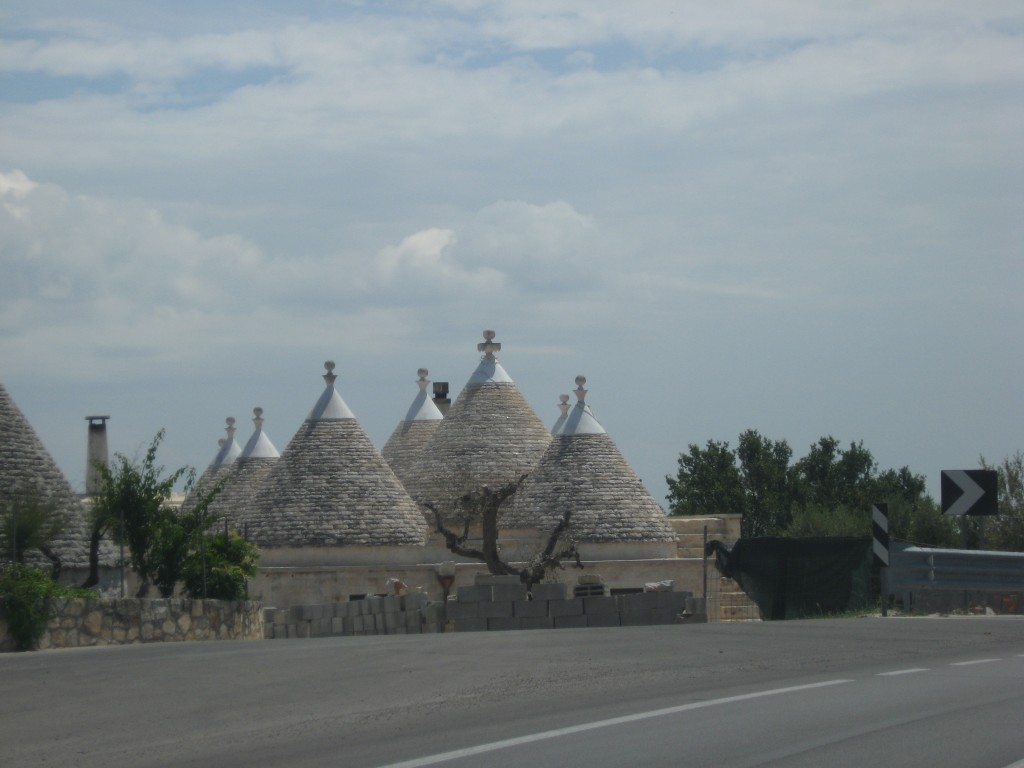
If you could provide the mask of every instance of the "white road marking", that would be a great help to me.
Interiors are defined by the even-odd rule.
[[[508,748],[587,731],[726,704],[783,694],[809,690],[853,682],[848,679],[837,679],[816,683],[768,690],[704,701],[694,702],[667,708],[602,720],[518,737],[387,765],[380,768],[418,768]]]
[[[988,663],[1000,661],[1000,659],[996,658],[988,658],[984,659],[981,659],[951,663],[950,666],[968,666],[972,665]]]
[[[909,669],[898,670],[880,673],[876,676],[895,676],[930,671],[930,668],[907,668]]]

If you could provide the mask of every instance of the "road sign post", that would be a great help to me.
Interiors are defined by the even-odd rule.
[[[888,524],[888,508],[886,503],[874,503],[872,507],[872,547],[874,563],[879,569],[880,580],[881,606],[882,616],[887,616],[888,595],[887,582],[887,569],[889,565],[889,550],[890,542]]]

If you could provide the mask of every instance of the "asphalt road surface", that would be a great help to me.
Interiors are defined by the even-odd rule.
[[[704,625],[220,643],[161,644],[0,655],[0,766],[342,766],[352,768],[379,766],[588,766],[935,766],[1022,768],[1024,759],[1024,618],[881,619],[866,618],[734,625]]]

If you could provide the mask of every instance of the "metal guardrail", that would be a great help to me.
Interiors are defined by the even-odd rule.
[[[924,604],[923,598],[930,593],[945,593],[945,603],[949,604],[954,595],[961,601],[987,604],[998,612],[1021,613],[1024,606],[1024,553],[922,548],[904,545],[892,547],[887,575],[887,593],[902,598],[906,607]]]

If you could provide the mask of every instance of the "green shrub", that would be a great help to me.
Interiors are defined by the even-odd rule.
[[[90,590],[63,586],[57,583],[44,571],[22,564],[15,563],[0,570],[0,601],[6,613],[9,631],[19,651],[30,650],[35,647],[43,633],[50,615],[50,599],[58,597],[92,597],[96,594]]]
[[[189,553],[182,570],[182,576],[186,594],[193,598],[205,597],[226,600],[247,600],[247,579],[255,575],[258,569],[259,549],[253,544],[246,541],[236,533],[232,532],[228,535],[220,534],[205,537],[205,551],[193,551]],[[205,566],[205,596],[204,591],[204,562]]]

